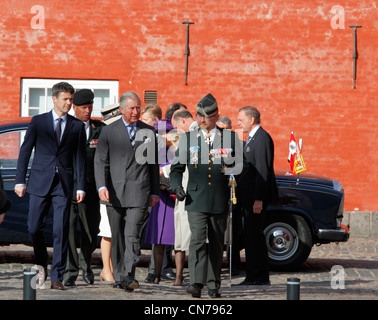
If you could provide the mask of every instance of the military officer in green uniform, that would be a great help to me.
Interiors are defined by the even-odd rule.
[[[243,168],[243,155],[242,144],[234,131],[221,129],[216,126],[218,118],[218,108],[216,99],[209,93],[197,104],[197,117],[199,126],[197,130],[186,133],[180,140],[175,159],[171,167],[170,179],[172,188],[175,192],[177,199],[181,201],[185,200],[185,208],[188,212],[188,219],[192,235],[189,250],[189,264],[190,284],[186,290],[194,297],[200,297],[202,287],[207,284],[209,297],[215,298],[220,297],[219,289],[221,284],[220,278],[224,244],[224,233],[226,228],[228,211],[228,202],[230,197],[229,174],[240,174]],[[187,189],[185,194],[182,184],[182,177],[186,167],[188,167],[189,176]]]

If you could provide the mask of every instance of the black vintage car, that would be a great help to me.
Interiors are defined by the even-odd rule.
[[[298,266],[304,262],[308,257],[314,244],[324,244],[332,242],[344,242],[348,240],[349,236],[349,226],[342,225],[344,201],[344,190],[341,184],[335,180],[324,177],[303,173],[294,177],[291,172],[281,171],[275,171],[279,194],[279,202],[268,207],[267,222],[264,230],[270,261],[272,267],[287,268]]]
[[[276,176],[279,192],[279,202],[268,207],[267,222],[264,230],[269,254],[270,264],[274,269],[293,268],[303,263],[308,257],[314,244],[322,244],[347,241],[349,237],[349,227],[342,225],[344,198],[344,191],[342,185],[333,179],[307,174],[302,174],[293,177],[292,172],[282,171],[276,171]],[[0,227],[0,244],[18,243],[31,244],[27,229],[27,214],[29,198],[27,194],[21,199],[14,192],[14,180],[19,149],[22,143],[30,118],[16,118],[18,119],[4,120],[0,121],[0,169],[4,182],[4,187],[12,205]],[[46,220],[45,236],[47,244],[52,245],[52,213],[50,212]]]

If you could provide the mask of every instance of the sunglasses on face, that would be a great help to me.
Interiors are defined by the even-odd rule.
[[[212,114],[214,115],[206,116],[205,116],[201,114],[197,113],[196,116],[198,119],[206,118],[204,119],[208,120],[217,116],[218,114],[219,113]]]

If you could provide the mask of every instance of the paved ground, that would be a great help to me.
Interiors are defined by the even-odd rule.
[[[255,287],[247,286],[231,287],[226,265],[224,270],[221,292],[223,300],[235,301],[246,300],[286,300],[287,288],[287,278],[296,277],[300,279],[300,300],[378,300],[378,239],[352,238],[346,243],[323,245],[319,247],[314,247],[309,259],[300,269],[290,272],[271,272],[271,286],[259,286]],[[119,289],[113,289],[109,283],[103,283],[96,281],[94,285],[87,285],[79,278],[77,282],[77,286],[63,291],[47,289],[37,291],[37,300],[152,300],[156,301],[191,300],[193,304],[209,300],[206,289],[202,291],[202,299],[194,299],[186,293],[185,286],[179,287],[172,286],[172,281],[162,280],[159,285],[148,284],[144,282],[146,276],[149,257],[149,251],[143,251],[141,267],[137,268],[136,278],[140,281],[140,288],[131,293],[127,293]],[[32,252],[30,247],[21,245],[0,246],[0,300],[23,300],[23,269],[32,266],[31,260]],[[100,251],[96,250],[94,254],[94,264],[93,268],[97,281],[101,270],[101,260]],[[232,284],[240,283],[245,278],[241,275],[232,277]],[[188,272],[186,273],[185,284],[189,282]],[[51,285],[48,277],[47,288]]]

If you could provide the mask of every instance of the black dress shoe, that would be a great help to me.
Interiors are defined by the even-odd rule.
[[[256,280],[252,282],[252,285],[258,285],[265,286],[263,285],[267,286],[265,285],[271,285],[270,281],[269,280],[265,281]]]
[[[209,289],[208,291],[208,295],[212,298],[220,298],[221,296],[221,295],[217,289]]]
[[[155,274],[151,273],[148,273],[147,278],[146,276],[145,282],[149,283],[153,283],[155,278]]]
[[[130,275],[126,277],[124,282],[125,290],[130,292],[134,290],[139,288],[139,284],[137,280],[131,276]]]
[[[232,285],[233,286],[242,286],[249,285],[253,285],[253,282],[245,279],[245,281],[244,279],[241,283]]]
[[[231,274],[232,276],[236,276],[240,274],[240,272],[238,268],[232,268]]]
[[[172,272],[168,272],[168,273],[161,274],[161,278],[168,280],[175,280],[176,278],[176,274]]]
[[[112,285],[113,288],[125,289],[125,286],[123,281],[115,281]]]
[[[83,272],[83,280],[88,284],[92,284],[90,285],[94,284],[94,274],[92,273]]]
[[[76,286],[75,279],[71,278],[69,278],[69,279],[65,281],[64,286],[68,286],[66,287],[72,286]]]
[[[51,284],[51,289],[58,290],[65,290],[65,289],[61,281],[57,280],[58,281],[52,281]]]
[[[235,285],[235,286],[256,285],[270,285],[270,281],[269,280],[265,281],[261,281],[257,280],[250,281],[245,279],[245,280],[240,283]]]
[[[201,289],[202,289],[199,285],[195,284],[192,284],[187,287],[187,293],[189,293],[193,296],[191,297],[200,298],[201,296]]]

